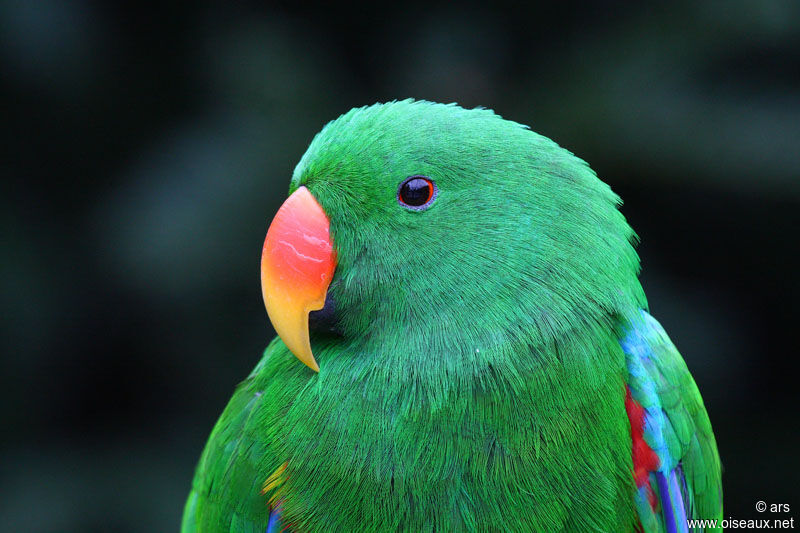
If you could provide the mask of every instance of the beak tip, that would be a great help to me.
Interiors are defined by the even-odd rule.
[[[319,373],[319,366],[316,361],[310,346],[310,340],[306,337],[304,344],[304,346],[297,350],[290,349],[293,354],[302,362],[308,367],[315,372]]]

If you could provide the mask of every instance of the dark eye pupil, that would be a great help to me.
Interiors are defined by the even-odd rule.
[[[401,201],[410,206],[420,206],[429,201],[432,195],[432,184],[427,180],[423,178],[412,178],[404,183],[401,187],[400,192]]]

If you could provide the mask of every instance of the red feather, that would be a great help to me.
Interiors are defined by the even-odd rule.
[[[660,459],[644,439],[644,427],[645,409],[632,398],[630,389],[626,386],[626,395],[625,406],[631,427],[632,447],[632,456],[634,480],[638,488],[646,487],[649,502],[655,511],[656,505],[656,497],[648,482],[649,474],[657,470],[660,464]]]

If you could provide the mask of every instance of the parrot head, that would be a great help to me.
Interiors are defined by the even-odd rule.
[[[619,199],[584,162],[550,140],[484,109],[466,110],[456,105],[407,100],[354,109],[331,122],[315,137],[293,173],[288,196],[268,230],[262,254],[262,290],[269,317],[282,340],[297,358],[315,371],[377,371],[389,376],[429,374],[459,376],[506,364],[513,371],[520,343],[542,347],[576,328],[604,322],[617,311],[645,302],[637,277],[639,265],[634,246],[635,235],[618,210]]]

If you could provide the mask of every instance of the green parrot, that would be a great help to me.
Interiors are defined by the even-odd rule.
[[[722,519],[721,466],[709,419],[697,388],[681,356],[648,309],[640,281],[634,233],[618,209],[620,200],[586,163],[552,141],[487,109],[405,100],[354,109],[328,124],[315,138],[293,172],[288,197],[270,225],[262,252],[261,283],[268,314],[277,334],[250,375],[238,387],[213,430],[198,465],[183,516],[182,532],[464,531],[687,532],[687,519]]]

